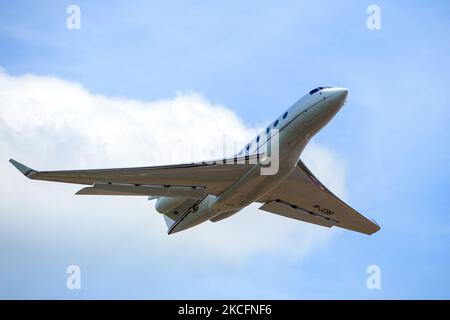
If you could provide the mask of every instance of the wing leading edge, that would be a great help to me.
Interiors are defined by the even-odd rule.
[[[381,229],[376,222],[368,219],[346,204],[325,187],[310,171],[300,159],[296,167],[289,177],[273,190],[257,202],[265,202],[259,209],[269,212],[299,220],[327,227],[335,226],[370,235]]]

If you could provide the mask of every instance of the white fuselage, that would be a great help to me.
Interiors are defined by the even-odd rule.
[[[181,231],[208,220],[215,222],[226,218],[236,213],[243,208],[256,201],[278,185],[290,174],[295,167],[302,152],[309,140],[324,126],[328,123],[344,104],[349,90],[342,88],[319,87],[311,91],[300,99],[241,150],[236,156],[241,156],[265,153],[268,149],[267,144],[278,141],[278,152],[270,155],[272,160],[277,156],[277,169],[275,174],[261,174],[261,170],[266,164],[259,161],[252,166],[245,174],[220,195],[209,195],[197,203],[193,209],[187,212],[174,223],[168,232],[173,233]]]

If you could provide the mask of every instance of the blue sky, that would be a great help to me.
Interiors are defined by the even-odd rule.
[[[45,200],[33,216],[35,228],[57,232],[37,244],[18,221],[4,218],[17,211],[29,218],[24,208],[1,205],[3,232],[0,236],[3,248],[0,254],[0,297],[5,298],[308,298],[450,298],[450,267],[449,169],[450,151],[447,125],[450,120],[450,99],[447,93],[450,80],[450,4],[444,0],[425,3],[418,1],[321,1],[309,2],[213,1],[110,2],[76,1],[81,9],[81,29],[69,31],[65,26],[69,1],[2,1],[0,13],[0,66],[11,76],[30,74],[55,77],[80,84],[93,94],[147,101],[170,99],[180,92],[200,92],[214,104],[221,104],[232,110],[249,127],[263,126],[281,113],[307,91],[319,85],[345,86],[350,90],[348,102],[331,123],[313,139],[336,153],[346,166],[348,195],[352,205],[375,219],[383,228],[372,238],[350,232],[338,232],[327,242],[301,259],[290,259],[288,255],[277,257],[259,252],[242,262],[229,264],[205,253],[205,264],[199,266],[186,255],[178,257],[148,253],[149,243],[140,243],[125,229],[118,235],[123,241],[111,248],[106,241],[95,246],[83,241],[81,232],[106,236],[107,228],[86,226],[70,231],[78,239],[64,243],[66,249],[58,248],[57,222],[39,219]],[[65,267],[74,260],[82,266],[84,286],[81,291],[69,291],[60,286],[66,279]],[[380,265],[382,272],[382,290],[366,289],[366,267],[372,264]],[[366,9],[371,3],[381,7],[382,30],[368,30]],[[11,174],[12,180],[2,180],[3,187],[15,184],[19,176]],[[2,160],[7,161],[11,155],[7,148],[2,148]],[[196,248],[185,248],[179,243],[180,251],[195,252]],[[297,245],[294,240],[287,249],[295,251]],[[132,210],[148,210],[146,203]],[[118,208],[111,219],[121,219]],[[112,201],[119,207],[131,202]],[[159,237],[167,237],[163,229]]]

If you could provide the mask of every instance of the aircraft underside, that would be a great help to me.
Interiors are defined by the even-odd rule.
[[[170,234],[184,230],[209,220],[215,222],[228,218],[254,202],[262,203],[260,210],[325,227],[339,227],[367,234],[371,234],[381,229],[376,223],[367,219],[338,198],[319,181],[299,158],[304,148],[311,138],[324,126],[328,123],[343,105],[347,96],[347,90],[342,88],[320,87],[309,92],[238,153],[233,157],[212,161],[175,165],[129,168],[49,171],[36,171],[12,159],[11,163],[29,179],[80,184],[86,185],[76,195],[143,196],[148,196],[151,200],[156,199],[156,211],[163,215]]]

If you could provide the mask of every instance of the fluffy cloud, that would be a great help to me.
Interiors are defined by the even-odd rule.
[[[175,272],[170,266],[172,262],[183,263],[183,268],[193,270],[200,264],[205,266],[218,261],[238,268],[254,255],[276,256],[283,259],[301,259],[311,251],[323,247],[334,231],[306,224],[259,211],[255,204],[229,219],[215,224],[209,223],[168,237],[162,217],[154,210],[154,203],[149,203],[145,197],[83,197],[73,196],[80,186],[26,180],[7,161],[11,156],[37,169],[58,169],[131,166],[177,163],[223,156],[224,140],[228,154],[246,142],[255,132],[255,128],[247,128],[231,110],[222,105],[210,102],[204,95],[191,92],[178,94],[173,98],[154,101],[142,101],[93,94],[79,84],[53,77],[30,75],[14,76],[0,70],[0,153],[3,159],[0,163],[0,173],[3,178],[0,190],[0,230],[3,246],[2,255],[11,262],[2,265],[3,273],[16,269],[28,261],[21,252],[41,252],[51,261],[62,259],[61,263],[78,259],[86,265],[104,265],[108,261],[122,264],[121,257],[127,256],[131,263],[151,263],[141,256],[150,255],[159,257],[159,265]],[[334,153],[322,146],[311,144],[305,151],[303,159],[322,181],[339,195],[345,197],[345,166]]]

